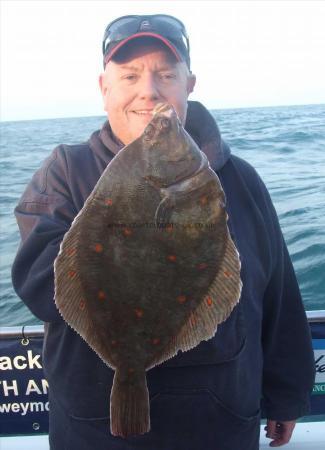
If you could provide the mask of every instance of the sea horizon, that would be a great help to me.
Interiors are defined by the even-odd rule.
[[[201,103],[210,111],[234,110],[259,109],[279,108],[302,107],[325,106],[325,103],[310,103],[302,104],[304,103],[290,104],[268,105],[248,106],[226,107],[207,107],[204,102],[197,99],[189,99],[189,101],[197,101]],[[106,113],[104,110],[102,114],[98,114],[70,116],[44,117],[38,118],[18,119],[2,120],[0,114],[0,124],[3,123],[28,122],[31,121],[54,120],[70,119],[87,118],[95,118],[103,116],[105,119]]]

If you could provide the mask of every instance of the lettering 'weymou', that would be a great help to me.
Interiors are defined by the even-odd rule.
[[[19,413],[22,416],[26,416],[29,412],[33,413],[34,412],[38,413],[46,411],[47,413],[49,410],[49,402],[28,402],[26,403],[8,403],[0,404],[0,413],[5,413],[10,414],[11,412],[15,413]]]

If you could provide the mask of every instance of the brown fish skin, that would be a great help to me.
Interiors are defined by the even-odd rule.
[[[226,319],[239,299],[241,288],[239,255],[229,235],[225,207],[225,197],[217,176],[210,168],[207,159],[181,125],[174,110],[168,105],[158,105],[157,111],[142,136],[121,150],[109,164],[64,238],[55,265],[55,300],[60,312],[69,325],[77,331],[106,364],[116,370],[111,395],[111,431],[113,435],[126,436],[145,433],[150,430],[149,402],[145,371],[173,356],[180,350],[187,350],[212,337],[219,323]]]

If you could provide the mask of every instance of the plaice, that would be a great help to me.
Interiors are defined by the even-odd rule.
[[[228,231],[225,198],[219,179],[210,167],[206,157],[182,126],[173,108],[167,104],[160,104],[155,108],[153,117],[140,137],[122,149],[108,165],[63,239],[58,256],[55,261],[55,302],[63,318],[115,372],[110,399],[110,425],[112,434],[124,437],[148,432],[150,428],[150,415],[146,371],[174,356],[179,350],[186,351],[213,337],[219,324],[227,319],[240,297],[241,288],[239,255]]]

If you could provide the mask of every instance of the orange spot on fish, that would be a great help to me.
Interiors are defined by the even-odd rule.
[[[117,345],[117,341],[116,340],[112,340],[111,342],[112,346],[116,347],[115,346]]]
[[[98,291],[98,299],[100,300],[104,300],[106,299],[106,295],[104,291],[103,290],[99,290],[101,291]]]
[[[125,237],[132,235],[132,230],[129,228],[124,228],[123,231],[124,236],[127,236]]]
[[[74,279],[76,275],[76,271],[74,270],[70,270],[68,273],[69,278]]]
[[[208,306],[210,306],[214,303],[213,302],[211,297],[208,297],[206,301],[207,301]]]
[[[105,205],[110,206],[112,206],[113,202],[112,199],[108,198],[105,200]]]
[[[228,271],[226,270],[223,272],[225,277],[230,278],[231,277],[231,273]]]
[[[86,309],[85,308],[85,304],[86,304],[84,300],[81,300],[79,304],[79,308],[82,310]]]
[[[174,262],[175,262],[177,258],[176,259],[176,255],[168,255],[167,258],[169,261]]]
[[[202,196],[200,199],[201,206],[202,205],[206,205],[208,201],[208,200],[207,196]]]
[[[160,343],[160,339],[158,338],[153,338],[152,341],[153,346],[154,345],[158,345]]]
[[[135,311],[136,316],[139,318],[141,318],[143,315],[143,310],[139,308],[136,308]]]
[[[206,263],[199,263],[197,266],[197,267],[199,270],[203,270],[207,268],[208,266],[208,264]]]
[[[67,248],[66,251],[66,255],[68,256],[72,256],[76,253],[76,249],[74,248]]]
[[[135,371],[135,369],[131,367],[131,368],[128,369],[128,373],[131,374],[133,374]]]
[[[181,304],[185,303],[186,301],[187,300],[185,295],[181,295],[177,297],[177,301]]]
[[[98,243],[96,243],[94,248],[96,253],[100,253],[103,252],[103,248],[102,244]]]

